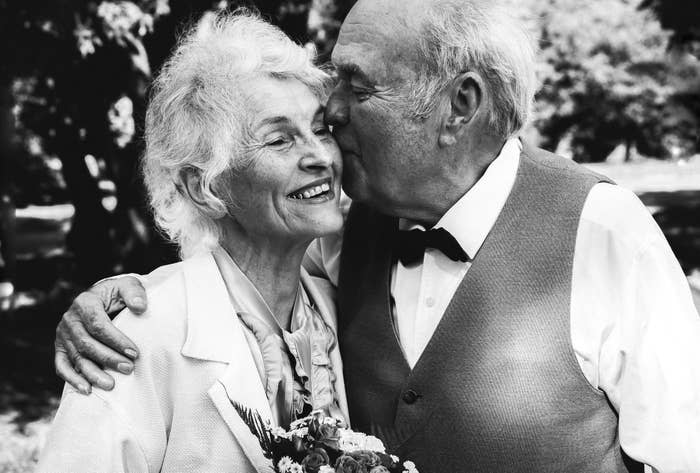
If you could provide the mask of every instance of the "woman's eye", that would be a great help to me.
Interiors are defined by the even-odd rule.
[[[327,127],[323,126],[325,127],[320,127],[314,130],[314,134],[317,136],[327,136],[330,134],[330,130]]]
[[[278,137],[270,140],[266,143],[267,146],[276,147],[282,147],[287,145],[290,141],[288,138],[284,137]]]

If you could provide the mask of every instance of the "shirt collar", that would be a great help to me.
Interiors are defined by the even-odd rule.
[[[518,138],[512,138],[507,141],[494,161],[489,165],[484,174],[443,216],[433,228],[443,228],[450,232],[470,258],[474,258],[494,225],[512,189],[517,172],[522,146]],[[417,228],[424,229],[420,225],[405,219],[400,219],[398,227],[404,230]]]

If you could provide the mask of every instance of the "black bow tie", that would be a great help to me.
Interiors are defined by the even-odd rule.
[[[439,250],[444,253],[447,257],[454,261],[468,262],[469,257],[454,237],[446,230],[441,228],[424,231],[416,229],[408,231],[399,231],[397,236],[396,245],[396,253],[401,262],[405,265],[415,264],[422,261],[426,248],[434,248]]]

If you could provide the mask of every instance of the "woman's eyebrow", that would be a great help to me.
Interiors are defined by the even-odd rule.
[[[258,123],[257,127],[259,128],[265,126],[269,126],[289,123],[290,121],[288,117],[282,116],[272,116],[274,117],[269,117],[262,120]]]
[[[325,106],[321,104],[319,106],[314,114],[314,120],[318,119],[319,117],[322,119],[323,119],[325,112],[326,107]]]

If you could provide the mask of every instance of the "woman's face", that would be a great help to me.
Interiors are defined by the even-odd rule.
[[[226,185],[233,204],[230,213],[248,235],[297,240],[305,240],[340,231],[344,220],[339,208],[342,162],[338,146],[323,121],[324,108],[310,89],[297,80],[262,77],[249,83],[246,104],[250,118],[247,136],[243,139],[251,160],[250,165],[230,175],[230,180],[221,184]]]

